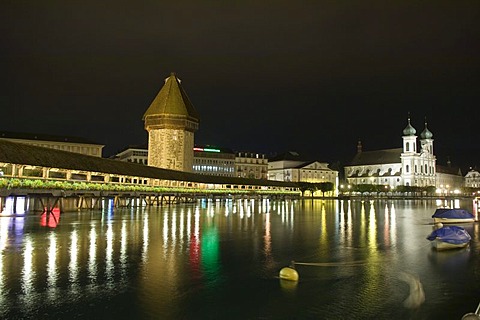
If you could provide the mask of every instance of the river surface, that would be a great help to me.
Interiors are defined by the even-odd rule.
[[[349,201],[315,199],[275,201],[262,200],[212,201],[154,207],[114,208],[46,213],[33,212],[12,216],[4,209],[0,221],[0,318],[5,319],[461,319],[464,314],[475,311],[480,301],[480,234],[478,222],[462,224],[472,237],[469,248],[435,252],[426,237],[434,229],[432,215],[439,203],[432,200],[397,200]],[[293,262],[299,277],[298,282],[279,279],[279,271]],[[451,204],[477,213],[473,201],[461,200]]]

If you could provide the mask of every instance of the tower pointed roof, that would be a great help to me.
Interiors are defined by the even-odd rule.
[[[177,78],[176,74],[172,72],[169,77],[165,79],[165,83],[156,96],[143,116],[142,120],[145,120],[147,116],[167,115],[184,116],[188,118],[192,118],[198,121],[198,113],[181,85],[181,80]]]

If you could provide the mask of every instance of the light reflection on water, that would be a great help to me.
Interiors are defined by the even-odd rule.
[[[426,237],[433,228],[431,216],[437,203],[424,201],[343,201],[331,200],[277,201],[239,200],[211,201],[158,207],[114,208],[110,205],[104,212],[88,210],[62,213],[54,227],[44,221],[50,217],[27,213],[21,217],[0,216],[0,314],[1,318],[49,317],[58,319],[100,317],[114,318],[219,319],[353,318],[360,319],[378,318],[401,319],[460,318],[465,313],[474,311],[479,299],[480,275],[478,260],[479,226],[475,223],[464,225],[472,237],[471,247],[464,250],[449,252],[432,252]],[[427,298],[414,310],[406,308],[403,302],[409,295],[408,283],[401,280],[404,274],[419,278]],[[278,271],[293,260],[300,275],[300,282],[291,282],[278,279]],[[454,308],[445,309],[446,302]],[[467,201],[464,206],[473,210]]]
[[[77,231],[78,230],[74,229],[71,232],[71,237],[70,235],[71,240],[69,248],[70,254],[70,260],[68,268],[69,280],[71,286],[75,286],[77,282],[78,274],[79,273],[78,266],[77,258],[78,256],[78,238]]]
[[[88,274],[90,281],[90,283],[95,283],[96,281],[97,266],[96,259],[96,250],[97,236],[95,223],[91,223],[91,227],[89,235],[89,244],[88,249],[89,247],[88,264]]]

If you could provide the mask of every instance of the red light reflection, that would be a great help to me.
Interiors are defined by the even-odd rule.
[[[55,228],[58,224],[60,217],[60,209],[58,208],[54,208],[50,211],[47,211],[47,208],[44,208],[44,210],[41,215],[40,224],[42,227],[46,227]]]

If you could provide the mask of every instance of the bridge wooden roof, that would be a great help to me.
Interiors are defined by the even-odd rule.
[[[296,187],[298,186],[294,183],[279,181],[229,177],[212,176],[158,168],[135,163],[125,162],[117,160],[102,158],[48,148],[41,147],[20,143],[0,139],[0,162],[22,165],[28,165],[71,170],[77,170],[120,175],[169,180],[195,182],[201,183],[224,184],[252,185],[261,186]]]

